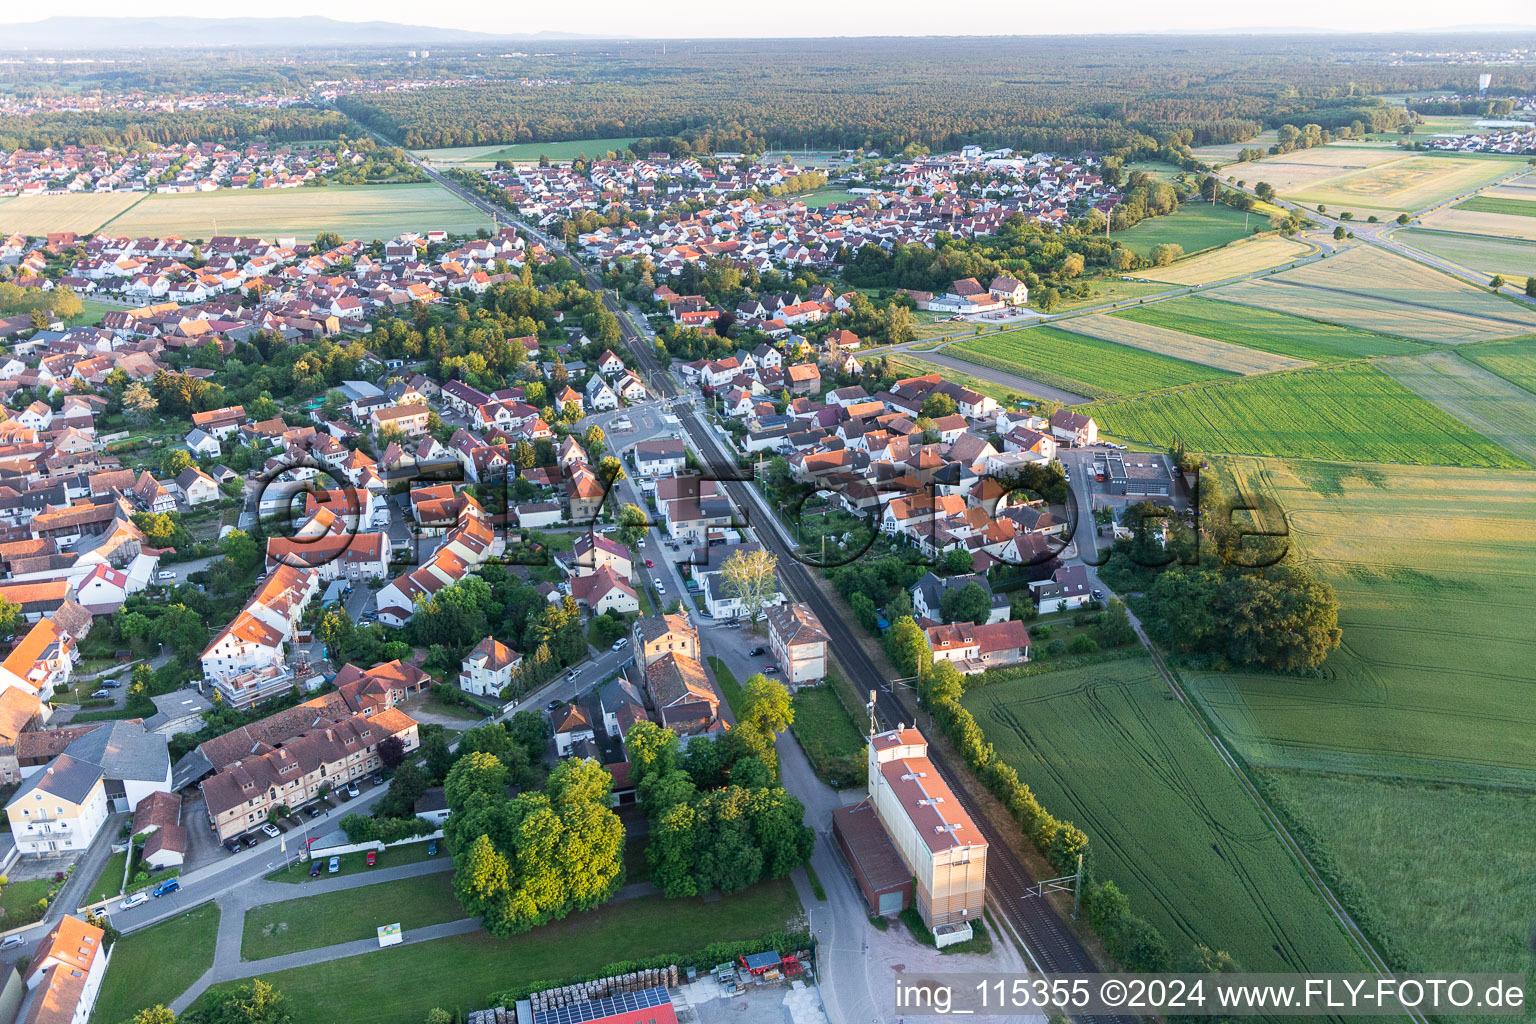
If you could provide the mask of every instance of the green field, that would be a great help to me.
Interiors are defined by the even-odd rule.
[[[1525,240],[1416,228],[1394,232],[1393,237],[1397,240],[1472,269],[1491,274],[1502,274],[1518,285],[1531,275],[1536,275],[1536,243]]]
[[[569,161],[583,154],[590,158],[600,158],[609,150],[621,152],[636,140],[633,136],[596,139],[534,143],[522,143],[505,146],[492,145],[425,150],[415,152],[417,156],[431,160],[436,164],[513,162],[536,163],[542,155],[554,162]]]
[[[1336,460],[1473,466],[1524,467],[1526,463],[1443,412],[1367,363],[1353,363],[1315,369],[1273,374],[1146,397],[1099,403],[1086,407],[1105,433],[1166,447],[1181,439],[1193,451]]]
[[[1295,551],[1338,593],[1343,641],[1316,678],[1184,670],[1185,685],[1219,731],[1270,788],[1346,904],[1399,969],[1531,971],[1529,927],[1536,914],[1528,879],[1532,821],[1529,811],[1536,787],[1536,706],[1529,698],[1533,679],[1530,611],[1536,602],[1536,476],[1531,473],[1393,466],[1358,466],[1243,459],[1229,464],[1246,491],[1273,500],[1283,511]]]
[[[1536,473],[1243,459],[1229,460],[1245,491],[1264,496],[1284,511],[1293,546],[1338,593],[1343,645],[1331,655],[1320,678],[1186,671],[1186,681],[1242,756],[1253,765],[1536,788],[1536,704],[1529,700],[1535,642],[1528,627],[1536,596]]]
[[[1249,225],[1268,227],[1267,217],[1255,217],[1250,220],[1248,215],[1225,205],[1204,203],[1186,203],[1170,216],[1148,218],[1128,229],[1112,234],[1112,238],[1144,257],[1148,257],[1156,245],[1164,243],[1178,244],[1189,254],[1223,245],[1249,234]]]
[[[1531,793],[1497,789],[1431,785],[1322,773],[1279,771],[1267,774],[1268,788],[1282,808],[1311,837],[1325,837],[1331,869],[1343,890],[1355,894],[1353,915],[1375,935],[1390,961],[1409,970],[1530,973],[1533,967],[1528,938],[1529,923],[1536,919],[1536,887],[1515,883],[1529,874],[1530,851],[1536,847],[1536,821],[1530,813]],[[1477,1019],[1489,1022],[1512,1018],[1485,1016]]]
[[[1536,202],[1529,200],[1478,195],[1459,203],[1456,208],[1476,212],[1536,217]]]
[[[1101,278],[1088,281],[1090,294],[1082,297],[1063,294],[1058,311],[1067,312],[1085,308],[1132,301],[1172,290],[1169,285],[1154,281],[1132,281],[1119,278]]]
[[[330,891],[252,908],[245,913],[241,951],[242,959],[253,960],[374,937],[379,926],[398,922],[406,930],[462,919],[465,915],[454,894],[450,870],[354,889]]]
[[[859,783],[863,779],[865,740],[830,685],[801,688],[793,698],[795,719],[791,729],[821,778],[836,779],[842,785]]]
[[[173,235],[198,240],[217,234],[243,234],[266,238],[293,237],[308,241],[320,232],[329,230],[366,241],[390,238],[401,232],[441,229],[456,233],[472,233],[478,228],[491,226],[488,218],[434,183],[261,190],[230,190],[184,195],[151,195],[101,226],[104,232],[121,235]]]
[[[1536,466],[1536,396],[1479,365],[1462,358],[1455,352],[1443,350],[1412,357],[1387,359],[1377,364],[1381,370],[1445,412],[1531,464]]]
[[[1178,957],[1193,941],[1230,952],[1245,969],[1257,971],[1345,971],[1362,969],[1351,943],[1243,789],[1206,740],[1188,709],[1174,700],[1148,658],[1140,655],[1093,666],[1024,677],[974,688],[963,699],[991,743],[1053,813],[1082,827],[1090,836],[1098,871],[1125,890],[1134,908],[1161,930]]]
[[[642,957],[691,953],[714,942],[744,940],[803,925],[804,916],[792,884],[783,878],[707,903],[699,899],[667,900],[659,896],[614,903],[552,923],[509,939],[495,939],[481,932],[379,950],[367,954],[262,976],[285,993],[294,1024],[419,1024],[434,1006],[450,1010],[485,1007],[487,995],[523,984],[544,981],[554,984],[575,976],[590,974],[609,964]],[[206,1006],[206,996],[192,1005]]]
[[[212,966],[220,912],[214,903],[204,903],[186,914],[122,938],[113,946],[106,976],[103,980],[92,1018],[96,1024],[122,1024],[142,1009],[160,1004],[169,1005]]]
[[[1410,354],[1428,349],[1424,344],[1256,307],[1241,307],[1204,298],[1183,297],[1112,314],[1135,322],[1157,326],[1286,356],[1318,362],[1327,362],[1381,355]]]
[[[1536,337],[1513,341],[1500,341],[1468,347],[1463,350],[1465,357],[1530,392],[1536,395]]]
[[[961,341],[945,349],[945,353],[978,364],[1033,378],[1093,397],[1104,397],[1158,389],[1235,376],[1224,371],[1044,326]]]

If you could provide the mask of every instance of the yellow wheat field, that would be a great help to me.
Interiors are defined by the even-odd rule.
[[[15,232],[33,236],[42,236],[51,232],[72,231],[82,234],[93,233],[104,224],[146,197],[145,193],[110,192],[61,195],[24,196],[0,200],[0,237]]]
[[[1536,241],[1536,217],[1470,211],[1449,207],[1420,218],[1419,224],[1426,228],[1532,241]],[[1536,199],[1536,189],[1532,189],[1532,197]],[[1491,189],[1488,195],[1495,195]]]
[[[1167,266],[1142,272],[1148,279],[1173,284],[1202,285],[1271,268],[1306,255],[1310,250],[1306,245],[1287,238],[1268,237],[1236,242],[1215,250]]]

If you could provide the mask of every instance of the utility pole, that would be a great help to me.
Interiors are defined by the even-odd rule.
[[[1079,917],[1082,873],[1083,855],[1080,853],[1077,858],[1077,869],[1074,879],[1074,900],[1072,912],[1072,917],[1075,921]]]

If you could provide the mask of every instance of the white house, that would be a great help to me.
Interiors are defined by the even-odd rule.
[[[26,778],[6,806],[13,837],[20,853],[40,856],[87,849],[108,818],[109,808],[103,771],[100,766],[61,753],[47,765]]]
[[[495,697],[511,684],[513,674],[522,661],[521,655],[492,637],[486,637],[465,657],[461,665],[460,688],[466,692],[483,696]]]
[[[591,741],[596,737],[589,715],[581,705],[572,703],[565,705],[556,710],[553,720],[557,756],[566,757],[572,754],[576,745],[584,741]]]

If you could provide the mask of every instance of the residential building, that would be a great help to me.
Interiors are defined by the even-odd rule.
[[[632,448],[635,471],[639,476],[653,478],[673,475],[686,469],[686,448],[680,439],[663,438],[636,443]]]
[[[620,676],[605,683],[598,691],[599,701],[605,734],[613,738],[621,738],[627,735],[629,728],[638,722],[650,720],[640,691],[624,677]]]
[[[489,635],[481,641],[463,659],[459,681],[460,688],[469,693],[495,698],[510,686],[514,674],[522,662],[522,655]]]
[[[1030,639],[1023,623],[1018,621],[1004,621],[992,624],[979,624],[968,622],[928,626],[926,631],[934,663],[943,660],[952,662],[962,674],[975,674],[990,669],[1028,662]]]
[[[648,667],[669,653],[676,653],[697,661],[700,657],[699,635],[696,629],[685,614],[668,614],[657,617],[641,617],[634,622],[634,642],[637,648],[641,667]]]
[[[26,779],[5,806],[16,848],[23,854],[46,855],[87,849],[108,818],[109,808],[103,772],[99,765],[61,754],[49,764]]]
[[[556,710],[552,720],[557,755],[561,757],[571,756],[583,741],[593,741],[595,734],[591,721],[584,707],[578,703],[569,703]]]
[[[1051,416],[1050,427],[1052,435],[1059,441],[1071,447],[1080,447],[1096,443],[1098,438],[1098,425],[1092,417],[1067,409],[1059,409]]]
[[[944,594],[961,590],[973,584],[980,587],[986,594],[989,602],[988,623],[1005,621],[1010,618],[1011,610],[1007,595],[994,593],[985,576],[981,574],[967,574],[945,577],[929,572],[917,581],[910,590],[913,606],[913,613],[916,618],[943,622],[942,603]]]
[[[281,747],[235,761],[200,783],[211,827],[221,842],[265,823],[271,811],[280,806],[298,807],[320,797],[322,790],[330,791],[378,771],[382,766],[377,745],[391,737],[399,739],[405,753],[419,747],[417,723],[396,707],[368,716],[359,715],[317,727],[285,742]]]
[[[1038,613],[1043,615],[1082,607],[1093,599],[1091,582],[1084,565],[1069,565],[1057,569],[1049,580],[1033,581],[1028,585],[1036,602]]]
[[[110,959],[110,950],[104,946],[104,930],[72,915],[65,915],[38,944],[25,968],[24,983],[27,991],[16,1024],[88,1024]]]
[[[684,735],[712,731],[719,726],[718,710],[723,698],[708,677],[702,664],[694,658],[675,652],[670,652],[647,664],[645,671],[647,687],[663,726]]]
[[[285,565],[279,565],[258,584],[255,593],[242,611],[213,639],[200,658],[205,679],[213,684],[228,705],[243,708],[289,688],[293,682],[286,666],[285,644],[292,639],[299,619],[318,588],[320,576],[316,570]]]
[[[815,614],[808,605],[802,602],[770,607],[766,613],[770,648],[785,683],[792,689],[800,685],[819,682],[826,677],[828,636]]]

